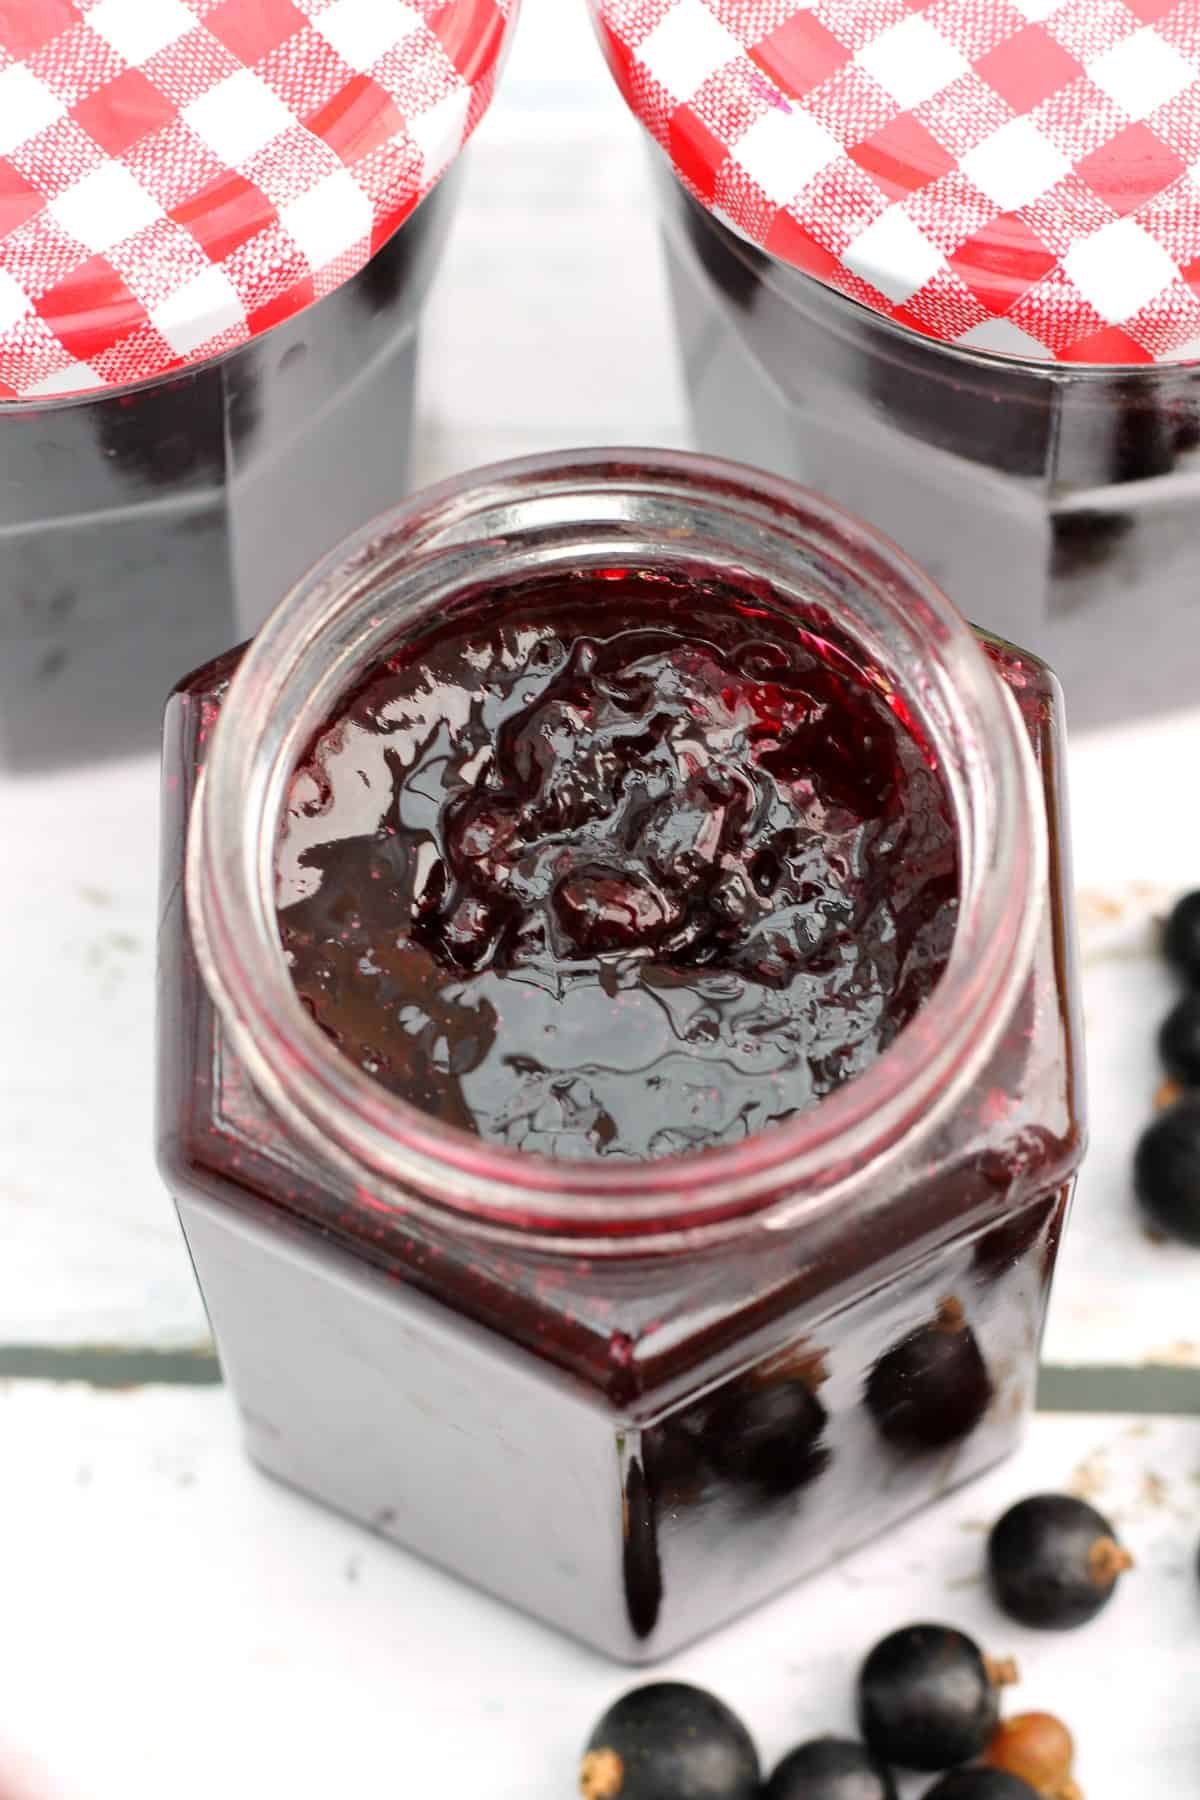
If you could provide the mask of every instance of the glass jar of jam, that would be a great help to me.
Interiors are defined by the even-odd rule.
[[[393,501],[408,479],[419,315],[450,219],[453,179],[440,180],[488,102],[503,47],[512,0],[469,0],[384,7],[344,0],[323,9],[230,0],[218,5],[108,0],[84,13],[56,0],[0,9],[0,764],[24,769],[152,744],[164,692],[179,671],[246,635],[325,548]]]
[[[502,465],[427,492],[362,532],[319,565],[254,640],[183,681],[167,707],[160,975],[160,1152],[252,1455],[263,1467],[470,1580],[620,1659],[661,1656],[848,1550],[1008,1451],[1030,1406],[1047,1291],[1082,1144],[1079,1011],[1065,855],[1060,690],[1041,662],[973,630],[901,553],[836,508],[773,477],[683,454],[599,451]]]
[[[971,0],[868,9],[834,1],[786,0],[768,11],[677,0],[652,8],[593,0],[605,53],[627,99],[660,148],[654,168],[679,343],[699,446],[773,468],[833,498],[891,535],[971,617],[1042,654],[1062,677],[1076,727],[1193,704],[1200,684],[1191,553],[1200,514],[1200,195],[1191,172],[1200,123],[1200,60],[1189,6],[1023,5]]]

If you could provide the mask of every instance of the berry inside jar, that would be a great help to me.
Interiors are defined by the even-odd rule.
[[[870,1066],[912,1018],[935,986],[951,949],[959,891],[957,842],[946,784],[907,709],[882,675],[815,614],[805,619],[761,592],[660,571],[605,568],[478,592],[402,636],[347,697],[295,773],[276,853],[276,899],[281,941],[301,1003],[341,1052],[402,1100],[497,1145],[558,1158],[643,1160],[726,1145],[795,1117]]]

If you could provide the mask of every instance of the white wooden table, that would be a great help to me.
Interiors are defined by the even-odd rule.
[[[630,1681],[628,1674],[257,1475],[242,1458],[222,1391],[161,1387],[120,1394],[20,1381],[0,1397],[6,1475],[0,1573],[5,1625],[0,1637],[0,1741],[38,1759],[61,1796],[89,1800],[408,1800],[571,1800],[579,1748],[600,1712]],[[1009,1706],[1055,1710],[1075,1728],[1087,1800],[1182,1800],[1200,1785],[1200,1716],[1192,1702],[1200,1670],[1200,1609],[1193,1554],[1200,1527],[1200,1442],[1194,1421],[1052,1415],[1040,1418],[1022,1455],[895,1533],[664,1666],[662,1672],[713,1688],[743,1715],[767,1761],[819,1730],[851,1730],[854,1674],[867,1647],[896,1624],[928,1616],[959,1624],[994,1653],[1015,1655],[1023,1675]],[[1043,1636],[1000,1619],[979,1582],[985,1524],[1023,1492],[1074,1485],[1112,1513],[1139,1560],[1105,1613],[1081,1633]]]
[[[0,846],[24,883],[9,883],[0,951],[0,1446],[0,1756],[20,1757],[57,1800],[210,1800],[211,1795],[378,1800],[401,1794],[547,1800],[573,1792],[573,1755],[593,1716],[622,1686],[623,1674],[266,1482],[242,1463],[178,1229],[153,1167],[150,1140],[157,773],[149,755],[85,773],[0,781]],[[1198,710],[1073,742],[1070,768],[1084,946],[1093,1133],[1046,1337],[1045,1413],[1021,1458],[918,1522],[670,1665],[737,1703],[769,1756],[813,1729],[845,1726],[854,1660],[874,1635],[914,1615],[943,1615],[1024,1656],[1027,1704],[1060,1708],[1078,1730],[1088,1800],[1193,1793],[1200,1787],[1200,1721],[1186,1696],[1200,1673],[1200,1587],[1192,1566],[1200,1521],[1200,1254],[1149,1242],[1131,1209],[1128,1158],[1158,1081],[1152,1038],[1172,990],[1154,952],[1154,920],[1173,893],[1200,882],[1200,851],[1184,808],[1200,746]],[[525,0],[526,16],[495,107],[476,140],[454,237],[428,313],[418,476],[426,480],[505,455],[589,443],[687,444],[640,140],[604,72],[578,0]],[[1018,1494],[1074,1475],[1101,1490],[1143,1561],[1110,1613],[1084,1635],[1044,1640],[1004,1628],[978,1589],[979,1523]],[[1100,1702],[1119,1665],[1129,1687]]]

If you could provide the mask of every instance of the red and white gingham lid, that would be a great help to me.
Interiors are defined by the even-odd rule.
[[[352,276],[435,184],[487,108],[518,0],[0,0],[0,401],[67,394],[141,380],[229,349],[302,309]]]
[[[1200,0],[593,0],[608,60],[626,98],[695,197],[746,239],[898,323],[947,343],[1038,360],[1114,364],[1200,360]]]

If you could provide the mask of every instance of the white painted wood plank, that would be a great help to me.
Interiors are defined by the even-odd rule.
[[[27,877],[7,899],[7,929],[0,940],[0,983],[6,996],[6,1027],[0,1034],[0,1084],[5,1122],[0,1138],[0,1205],[5,1247],[0,1272],[0,1342],[191,1344],[204,1335],[203,1318],[171,1210],[153,1166],[151,1093],[157,770],[149,757],[84,774],[0,784],[0,841],[19,850]],[[1155,922],[1173,888],[1151,883],[1081,891],[1093,1138],[1062,1260],[1044,1353],[1059,1365],[1200,1361],[1195,1313],[1196,1252],[1150,1241],[1141,1230],[1128,1187],[1130,1156],[1159,1080],[1153,1035],[1174,991],[1155,947]],[[1162,819],[1163,844],[1178,843]]]
[[[4,930],[0,934],[0,992],[5,996],[0,1044],[0,1342],[142,1342],[184,1344],[206,1336],[204,1320],[176,1222],[154,1168],[152,1150],[154,947],[157,877],[157,759],[147,756],[96,769],[0,783],[0,836],[5,862]]]
[[[594,1718],[636,1675],[606,1663],[259,1476],[240,1456],[227,1400],[217,1391],[151,1389],[119,1395],[21,1382],[0,1395],[5,1462],[0,1560],[6,1627],[0,1635],[0,1753],[39,1767],[53,1800],[206,1800],[215,1794],[391,1800],[398,1794],[505,1800],[562,1800],[574,1791],[575,1755]],[[854,1669],[868,1646],[888,1629],[922,1616],[959,1624],[994,1652],[1015,1654],[1024,1676],[1009,1705],[1056,1710],[1076,1731],[1087,1800],[1194,1793],[1200,1758],[1200,1720],[1186,1698],[1200,1677],[1195,1550],[1200,1524],[1200,1429],[1195,1422],[1061,1416],[1039,1420],[1019,1457],[878,1544],[664,1666],[663,1672],[714,1688],[743,1714],[767,1760],[817,1730],[850,1728]],[[983,1527],[1017,1496],[1075,1482],[1112,1516],[1140,1563],[1103,1616],[1078,1634],[1044,1635],[1014,1627],[997,1613],[979,1582]]]
[[[0,1036],[0,1082],[6,1124],[0,1135],[0,1204],[6,1250],[0,1270],[0,1342],[190,1344],[203,1335],[203,1318],[171,1211],[151,1161],[151,1092],[156,768],[148,757],[94,772],[0,785],[0,838],[27,869],[25,880],[10,891],[0,962],[7,1026]],[[1059,1364],[1190,1363],[1200,1357],[1195,1311],[1196,1253],[1151,1242],[1140,1229],[1129,1191],[1129,1157],[1158,1081],[1153,1035],[1173,990],[1156,951],[1154,921],[1173,889],[1150,881],[1141,888],[1086,889],[1081,894],[1093,1136],[1053,1303],[1045,1356]],[[1089,855],[1083,824],[1090,802],[1087,759],[1076,787],[1079,860]],[[1159,823],[1165,872],[1180,840],[1164,809]]]
[[[128,1342],[183,1347],[204,1336],[203,1315],[150,1151],[156,769],[148,758],[42,779],[0,779],[0,846],[21,880],[7,882],[0,962],[5,1027],[0,1034],[0,1343]],[[642,145],[592,43],[582,4],[530,0],[498,99],[473,148],[461,209],[428,315],[419,471],[428,480],[504,455],[602,441],[686,443],[686,424],[645,180]],[[1070,750],[1077,875],[1085,894],[1086,984],[1094,1131],[1046,1342],[1049,1359],[1072,1365],[1191,1360],[1197,1253],[1148,1243],[1131,1211],[1128,1159],[1157,1081],[1152,1040],[1170,988],[1153,952],[1149,919],[1170,893],[1200,881],[1194,837],[1180,825],[1180,771],[1193,766],[1200,744],[1200,710],[1077,740]]]

